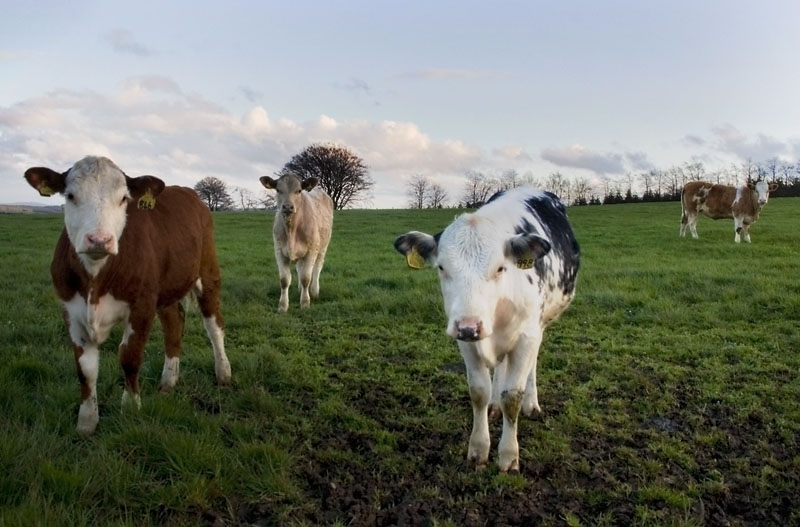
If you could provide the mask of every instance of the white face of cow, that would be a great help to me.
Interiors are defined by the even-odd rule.
[[[265,176],[261,177],[260,181],[265,188],[269,189],[276,190],[277,211],[288,219],[299,209],[300,205],[301,195],[303,191],[310,191],[317,185],[317,178],[308,178],[302,181],[299,177],[292,173],[286,173],[277,180]]]
[[[766,204],[768,200],[770,191],[775,189],[776,185],[770,185],[765,181],[759,181],[754,184],[751,184],[750,188],[756,192],[758,204],[762,206]]]
[[[413,259],[424,259],[438,268],[445,311],[448,318],[446,333],[457,340],[476,341],[490,336],[496,331],[506,326],[514,315],[515,307],[512,300],[515,296],[513,288],[518,286],[517,259],[529,257],[531,264],[550,250],[550,243],[538,236],[530,234],[517,235],[506,238],[498,235],[496,226],[486,218],[466,214],[461,216],[445,230],[437,241],[434,237],[418,232],[412,232],[398,238],[395,243],[397,250],[407,255],[410,266]]]
[[[124,173],[112,162],[105,158],[85,158],[73,166],[67,174],[64,193],[66,200],[64,210],[66,230],[72,244],[84,264],[100,260],[118,253],[118,244],[127,220],[127,207],[130,195]]]
[[[164,189],[164,182],[152,176],[129,178],[108,158],[87,156],[66,172],[60,173],[44,167],[33,167],[26,171],[25,176],[29,183],[45,197],[57,192],[65,196],[64,214],[66,231],[71,243],[89,274],[96,274],[109,256],[119,254],[119,241],[127,221],[127,209],[129,201],[140,197],[147,191],[152,200]]]

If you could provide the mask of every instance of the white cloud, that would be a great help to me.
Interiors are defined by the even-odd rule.
[[[317,142],[342,144],[364,159],[375,182],[373,205],[381,207],[403,206],[406,201],[403,178],[419,173],[452,182],[459,181],[467,169],[493,164],[479,148],[455,139],[434,141],[414,123],[393,121],[370,122],[363,120],[338,121],[327,114],[301,124],[286,118],[272,118],[265,107],[255,105],[239,116],[199,95],[185,93],[171,78],[152,76],[127,79],[114,93],[106,94],[89,91],[57,91],[24,100],[0,109],[0,183],[12,192],[4,200],[24,200],[32,197],[21,176],[29,166],[49,166],[62,171],[87,154],[108,156],[130,175],[151,174],[161,177],[169,183],[192,186],[203,177],[211,175],[221,178],[230,185],[260,192],[259,176],[277,171],[294,155],[310,144]],[[524,149],[501,149],[507,157],[521,156]]]
[[[623,157],[620,153],[600,153],[591,151],[579,144],[576,144],[566,148],[560,148],[550,147],[542,150],[541,155],[543,159],[561,167],[579,168],[591,171],[599,175],[610,174],[620,174],[624,172]]]
[[[734,155],[740,160],[750,160],[759,162],[778,157],[786,158],[794,155],[796,149],[792,144],[761,133],[756,134],[754,139],[749,138],[732,124],[725,124],[712,128],[713,143],[718,150]]]

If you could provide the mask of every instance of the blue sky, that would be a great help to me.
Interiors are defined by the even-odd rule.
[[[776,157],[794,162],[800,158],[800,30],[800,1],[744,1],[386,2],[241,2],[173,1],[3,2],[0,24],[0,180],[4,202],[43,201],[21,178],[26,167],[45,166],[63,170],[86,154],[107,155],[130,175],[155,174],[171,184],[193,185],[205,175],[260,194],[259,176],[277,172],[290,157],[312,142],[337,142],[363,157],[376,184],[367,206],[396,207],[405,205],[407,179],[420,173],[445,186],[453,199],[459,197],[466,170],[497,173],[510,168],[542,179],[556,170],[568,177],[619,178],[626,173],[702,160],[710,172],[750,158],[757,162]]]

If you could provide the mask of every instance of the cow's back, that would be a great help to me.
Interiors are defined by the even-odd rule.
[[[497,194],[475,213],[491,217],[508,236],[529,233],[537,234],[550,242],[552,248],[546,255],[535,262],[533,269],[538,277],[540,286],[537,292],[541,299],[543,324],[547,325],[564,311],[574,297],[578,270],[580,263],[580,249],[566,214],[566,206],[552,193],[522,187]],[[527,280],[526,271],[518,270],[522,280]],[[519,291],[531,291],[521,283]]]
[[[683,189],[682,196],[682,204],[684,211],[690,214],[701,213],[713,219],[728,219],[733,217],[732,205],[736,198],[737,189],[731,186],[698,181],[693,181],[686,184]]]

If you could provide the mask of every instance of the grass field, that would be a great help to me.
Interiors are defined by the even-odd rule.
[[[49,262],[63,221],[60,216],[0,216],[0,525],[136,525],[421,525],[444,526],[521,525],[800,525],[800,231],[800,199],[773,199],[752,229],[753,245],[734,245],[732,221],[698,220],[700,240],[678,239],[680,208],[677,202],[573,208],[568,211],[583,251],[576,302],[547,333],[539,360],[539,399],[544,413],[520,423],[521,473],[502,474],[492,465],[482,473],[466,469],[465,458],[472,417],[465,377],[456,346],[444,333],[444,317],[435,272],[409,270],[391,245],[396,236],[411,229],[436,233],[453,218],[455,211],[346,211],[337,213],[319,299],[301,313],[294,283],[289,314],[277,314],[279,286],[271,245],[270,213],[219,213],[215,218],[223,285],[227,346],[235,380],[229,388],[215,386],[212,354],[196,307],[188,311],[180,382],[166,397],[155,392],[164,358],[160,329],[156,323],[142,370],[142,411],[121,412],[122,375],[114,354],[122,332],[118,328],[105,345],[98,384],[100,423],[94,437],[80,440],[75,431],[79,392],[71,350],[49,277]],[[499,439],[499,423],[493,423],[492,441]]]

